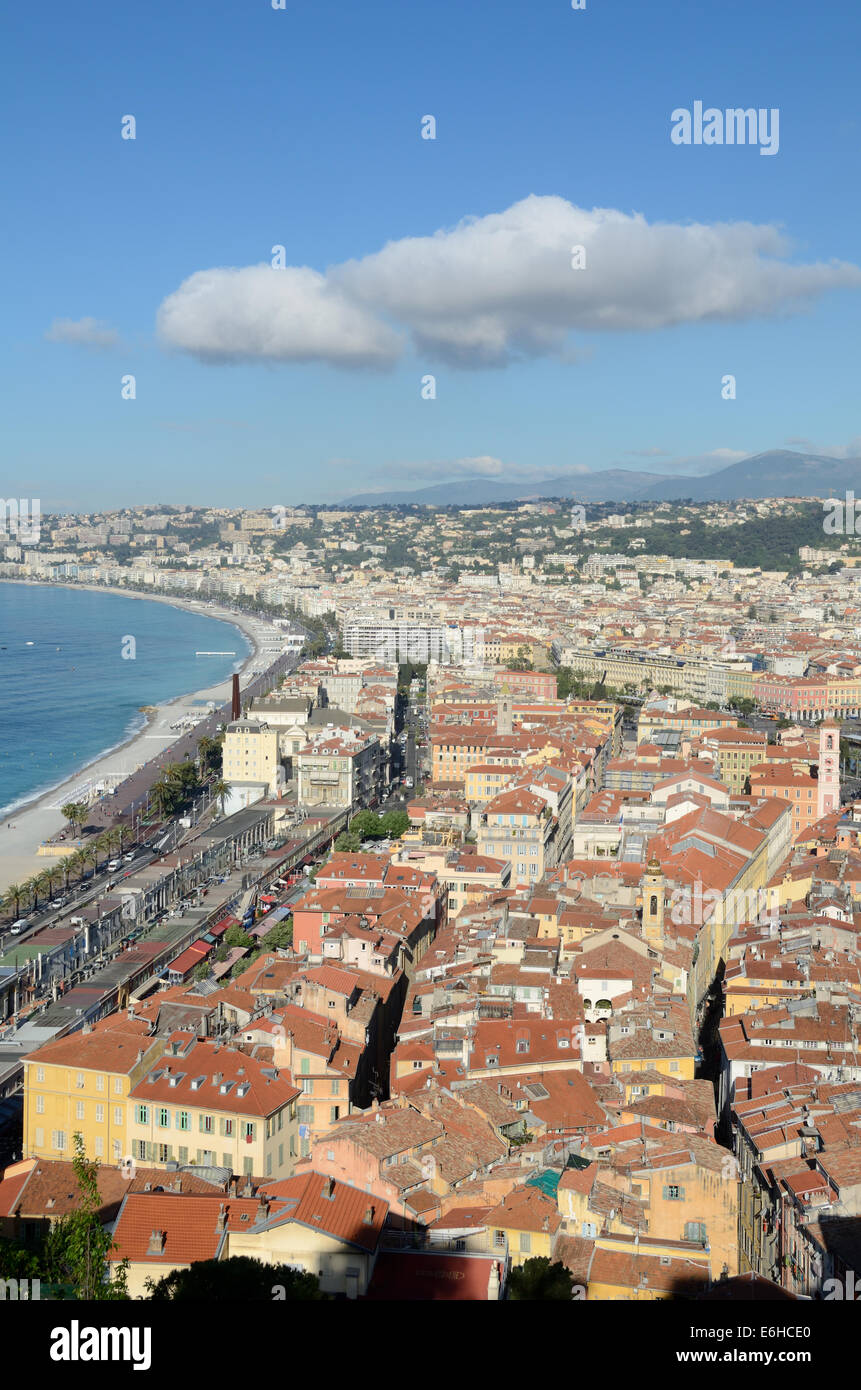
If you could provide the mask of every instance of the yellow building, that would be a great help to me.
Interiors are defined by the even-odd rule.
[[[366,1294],[389,1204],[377,1196],[312,1170],[266,1188],[266,1213],[261,1213],[254,1228],[232,1231],[229,1240],[229,1256],[248,1256],[269,1265],[290,1264],[318,1277],[323,1292],[352,1299]]]
[[[252,783],[265,784],[271,794],[278,794],[284,780],[284,774],[280,759],[279,740],[279,731],[263,722],[245,719],[236,721],[228,725],[225,734],[222,753],[223,763],[223,778],[229,783]]]
[[[563,1221],[554,1202],[535,1186],[526,1186],[512,1190],[485,1218],[486,1226],[494,1235],[497,1245],[502,1249],[506,1239],[513,1266],[517,1266],[534,1257],[551,1257],[554,1238]]]
[[[738,1273],[739,1163],[731,1152],[703,1136],[680,1132],[670,1153],[665,1146],[643,1156],[640,1148],[628,1158],[623,1149],[617,1150],[609,1162],[593,1162],[586,1169],[564,1171],[557,1192],[557,1205],[567,1232],[590,1238],[618,1237],[623,1241],[638,1241],[655,1256],[657,1243],[664,1242],[675,1249],[659,1252],[704,1262],[713,1279]],[[599,1149],[601,1136],[595,1136],[594,1146]]]
[[[131,1298],[148,1298],[147,1280],[157,1281],[200,1260],[223,1260],[238,1256],[250,1257],[268,1265],[289,1264],[317,1277],[324,1293],[355,1298],[367,1292],[388,1208],[383,1199],[312,1171],[258,1190],[254,1196],[251,1184],[222,1195],[194,1196],[135,1191],[125,1197],[116,1222],[110,1272],[115,1274],[121,1261],[127,1261],[127,1284]],[[278,1302],[278,1290],[274,1284],[272,1299]]]
[[[290,1176],[298,1151],[297,1099],[301,1094],[290,1075],[225,1046],[192,1040],[175,1041],[156,1066],[149,1067],[129,1092],[128,1136],[132,1158],[158,1167],[171,1163],[224,1167],[239,1175],[275,1178]]]
[[[74,1153],[73,1134],[81,1134],[87,1158],[116,1163],[130,1154],[126,1104],[132,1087],[162,1053],[167,1039],[149,1036],[149,1025],[141,1020],[133,1021],[114,1015],[98,1025],[44,1045],[24,1060],[24,1156],[51,1158],[70,1158]]]
[[[766,735],[750,729],[739,729],[721,728],[708,733],[700,740],[702,749],[713,754],[719,767],[719,779],[734,793],[743,793],[752,766],[759,764],[765,759],[767,744]]]

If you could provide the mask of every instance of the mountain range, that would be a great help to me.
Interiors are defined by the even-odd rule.
[[[507,482],[481,477],[431,485],[411,491],[399,490],[365,493],[343,499],[347,505],[384,505],[413,504],[464,506],[559,497],[587,503],[690,500],[698,502],[791,497],[823,498],[842,494],[861,485],[861,459],[840,459],[786,450],[774,450],[752,456],[707,475],[672,475],[615,468],[587,473],[558,474],[539,481]]]

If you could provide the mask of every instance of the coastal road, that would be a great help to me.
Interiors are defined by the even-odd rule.
[[[0,930],[0,956],[18,945],[29,944],[45,927],[63,926],[86,905],[106,893],[108,882],[118,884],[152,862],[158,856],[150,849],[145,847],[136,853],[133,861],[129,863],[124,862],[120,870],[108,873],[106,863],[100,865],[97,871],[79,885],[71,885],[68,892],[59,895],[63,900],[63,908],[53,909],[48,906],[28,915],[27,919],[30,925],[18,935],[13,935],[8,928]]]

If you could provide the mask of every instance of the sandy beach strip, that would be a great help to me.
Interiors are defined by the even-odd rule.
[[[219,706],[229,699],[232,682],[229,678],[213,686],[173,698],[154,707],[155,712],[148,716],[146,726],[120,745],[80,768],[60,785],[35,797],[32,802],[12,812],[0,825],[0,893],[13,883],[22,883],[60,860],[36,853],[40,845],[67,827],[60,807],[89,785],[106,777],[130,775],[182,736],[182,730],[174,730],[170,726],[185,717],[203,718],[207,714],[206,703],[213,700]],[[71,584],[64,587],[119,594],[124,597],[163,602],[230,623],[241,630],[252,644],[252,650],[240,669],[241,682],[245,685],[254,671],[268,665],[271,658],[260,655],[263,633],[274,629],[264,620],[198,601],[163,595],[150,595],[108,586]],[[70,832],[68,838],[68,853],[72,852],[80,841]]]

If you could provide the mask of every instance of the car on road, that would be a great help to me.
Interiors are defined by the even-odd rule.
[[[123,855],[124,862],[128,863],[133,861],[135,857],[135,851],[130,851]]]
[[[52,901],[49,905],[51,910],[60,910],[66,905],[66,898],[59,898]]]
[[[121,866],[122,861],[118,859],[113,859],[107,863],[107,870],[110,872],[116,872]]]
[[[30,924],[30,920],[23,918],[15,921],[11,926],[10,930],[13,935],[20,935]]]

